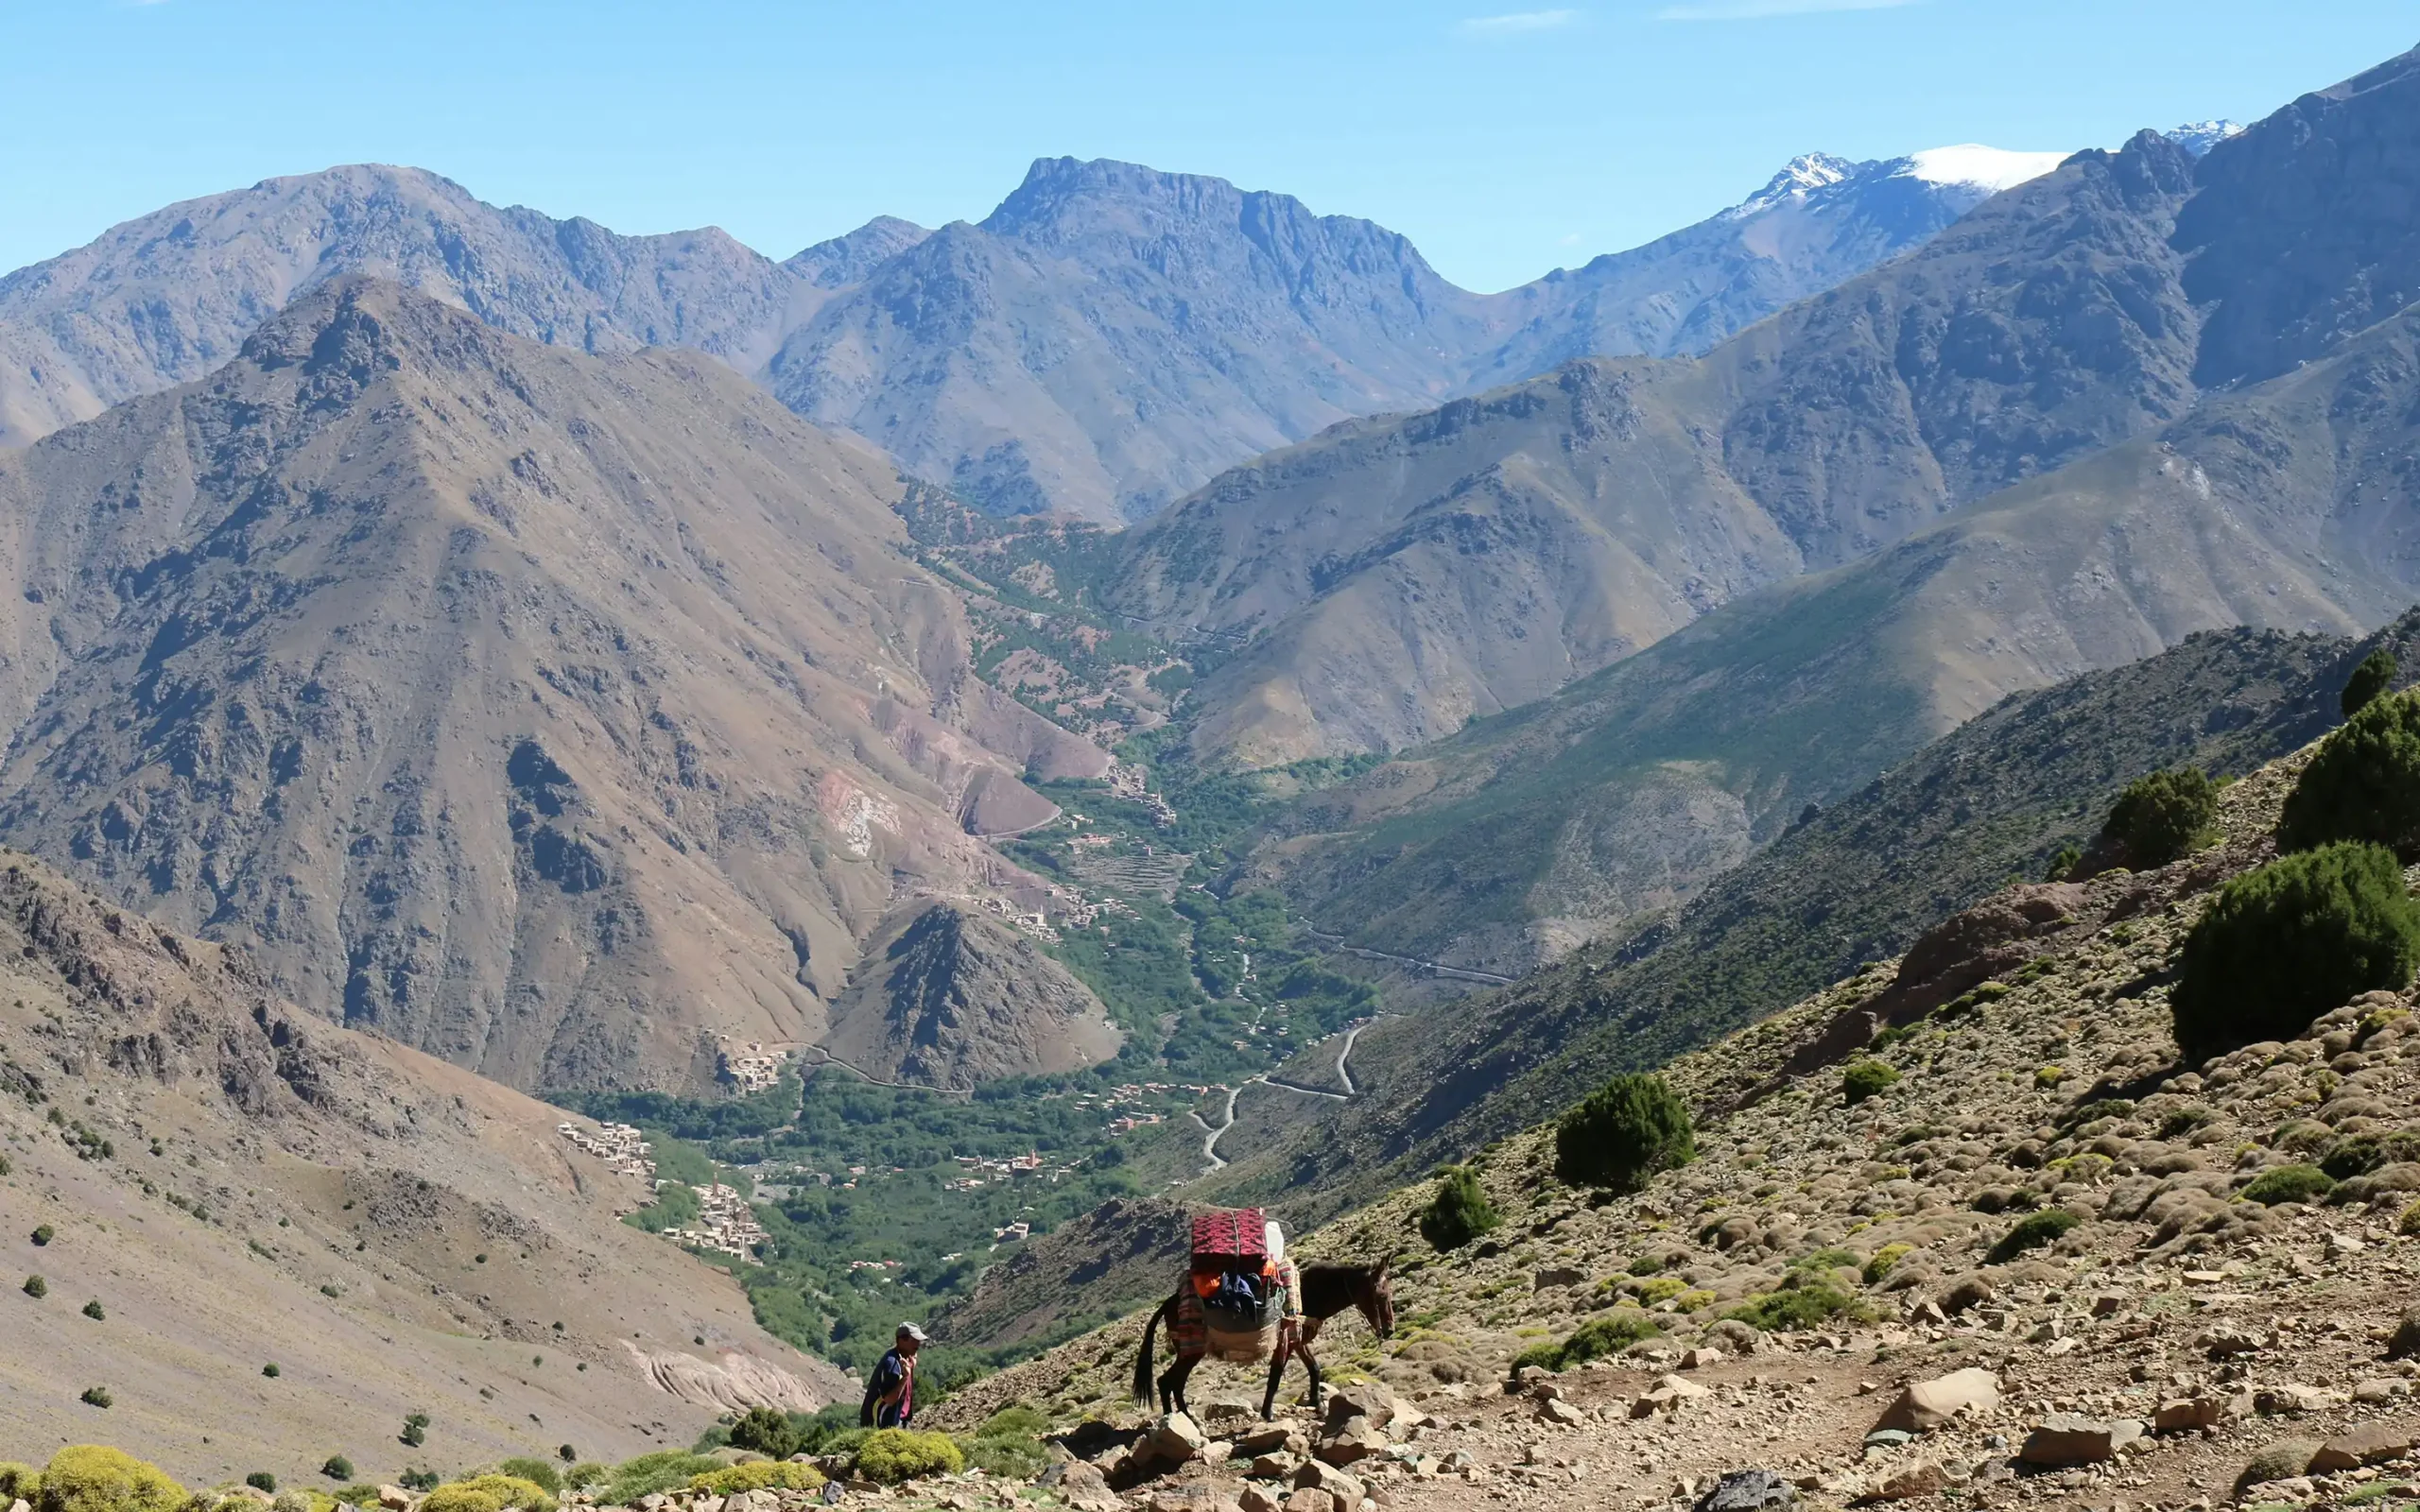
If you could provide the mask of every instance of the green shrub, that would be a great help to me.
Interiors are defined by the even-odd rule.
[[[113,1396],[104,1385],[95,1385],[86,1388],[79,1395],[78,1400],[84,1404],[106,1410],[113,1406]]]
[[[73,1446],[58,1450],[42,1473],[39,1496],[32,1501],[36,1512],[175,1512],[184,1502],[187,1494],[161,1469],[112,1448],[98,1446]]]
[[[55,1236],[55,1230],[51,1225],[43,1224],[33,1229],[30,1235],[31,1243],[38,1247],[47,1246]]]
[[[902,1429],[882,1429],[870,1434],[858,1448],[855,1464],[859,1474],[881,1485],[896,1485],[925,1476],[959,1474],[964,1469],[965,1456],[956,1442],[945,1434]]]
[[[341,1454],[334,1454],[324,1461],[320,1473],[326,1477],[338,1482],[350,1482],[354,1472],[354,1468],[349,1458]]]
[[[1667,1263],[1665,1257],[1659,1254],[1640,1256],[1633,1261],[1627,1268],[1630,1276],[1640,1278],[1654,1276],[1664,1269]]]
[[[1028,1480],[1046,1468],[1050,1458],[1040,1438],[1048,1429],[1048,1419],[1030,1407],[1016,1403],[991,1416],[963,1445],[970,1468],[981,1469],[987,1475]]]
[[[2048,1246],[2084,1221],[2083,1216],[2069,1210],[2054,1208],[2033,1212],[2017,1222],[1989,1252],[1989,1260],[1995,1263],[2002,1263],[2029,1250]]]
[[[276,1491],[276,1477],[272,1471],[257,1470],[247,1474],[244,1484],[254,1488],[272,1493]]]
[[[1566,1183],[1632,1191],[1658,1172],[1685,1165],[1694,1159],[1694,1135],[1687,1108],[1659,1074],[1620,1074],[1564,1115],[1558,1125],[1556,1174]]]
[[[2342,1181],[2366,1174],[2388,1162],[2386,1151],[2376,1139],[2366,1136],[2357,1136],[2337,1141],[2319,1162],[2319,1167],[2331,1180]]]
[[[562,1489],[561,1474],[556,1466],[547,1460],[533,1456],[517,1456],[503,1460],[496,1467],[498,1473],[534,1483],[550,1495],[559,1495]]]
[[[2420,690],[2375,698],[2324,741],[2303,771],[2283,807],[2277,834],[2280,850],[2295,852],[2340,841],[2364,841],[2409,854],[2420,841]]]
[[[1867,1058],[1855,1061],[1843,1071],[1841,1082],[1842,1094],[1846,1105],[1855,1106],[1895,1085],[1901,1078],[1900,1073],[1885,1062]]]
[[[281,1376],[281,1366],[276,1363],[272,1362],[264,1365],[261,1374],[266,1378],[275,1379]]]
[[[1791,1277],[1796,1283],[1772,1293],[1759,1294],[1723,1314],[1725,1318],[1745,1323],[1763,1332],[1785,1332],[1813,1328],[1836,1318],[1861,1319],[1869,1314],[1864,1305],[1828,1281],[1804,1277]]]
[[[398,1475],[397,1482],[403,1487],[409,1490],[424,1492],[433,1490],[440,1483],[441,1478],[435,1471],[424,1469],[407,1469]]]
[[[31,1466],[21,1462],[0,1462],[0,1503],[23,1500],[30,1503],[38,1502],[41,1483],[40,1472]]]
[[[1419,1227],[1424,1239],[1440,1251],[1455,1250],[1497,1227],[1501,1221],[1471,1169],[1457,1165],[1441,1170],[1437,1193],[1419,1214]]]
[[[555,1501],[541,1486],[516,1476],[491,1473],[440,1485],[426,1496],[417,1512],[500,1512],[507,1506],[520,1507],[526,1512],[554,1512]]]
[[[2100,833],[2122,848],[2129,867],[2140,870],[2164,866],[2208,843],[2213,836],[2218,790],[2205,774],[2190,766],[2151,773],[2129,783],[2114,805]]]
[[[685,1483],[693,1476],[723,1468],[717,1460],[685,1451],[655,1451],[617,1465],[596,1499],[602,1504],[628,1504],[651,1492],[667,1491]]]
[[[2326,1194],[2336,1183],[2325,1170],[2308,1164],[2288,1164],[2264,1171],[2238,1194],[2246,1200],[2269,1206],[2312,1201]]]
[[[2044,882],[2058,882],[2064,880],[2081,862],[2083,856],[2078,847],[2071,843],[2063,845],[2052,854],[2045,867],[2043,878]]]
[[[2189,1060],[2199,1061],[2246,1043],[2296,1037],[2313,1020],[2366,990],[2407,987],[2420,959],[2420,908],[2407,893],[2394,855],[2377,845],[2346,843],[2291,854],[2229,881],[2186,938],[2170,1005],[2177,1040]]]
[[[379,1507],[379,1486],[372,1483],[352,1483],[339,1487],[331,1494],[337,1503],[356,1507]]]
[[[2348,720],[2386,692],[2398,671],[2397,658],[2382,647],[2371,652],[2352,672],[2340,696],[2340,711],[2342,717]]]
[[[581,1462],[574,1464],[562,1473],[563,1484],[571,1489],[579,1490],[602,1484],[610,1480],[614,1472],[611,1467],[595,1462]]]
[[[22,1287],[24,1294],[35,1299],[41,1299],[47,1296],[47,1283],[43,1277],[38,1274],[26,1276]]]
[[[1866,1285],[1876,1285],[1886,1280],[1903,1258],[1913,1250],[1914,1246],[1902,1242],[1895,1242],[1884,1246],[1866,1261],[1861,1273]]]
[[[803,1435],[786,1412],[765,1405],[759,1405],[752,1408],[730,1427],[728,1437],[730,1447],[763,1453],[774,1459],[785,1459],[801,1450]]]
[[[1680,1297],[1690,1289],[1687,1280],[1678,1277],[1659,1277],[1646,1280],[1635,1291],[1641,1306],[1651,1308],[1662,1302]]]
[[[693,1476],[688,1483],[691,1488],[727,1497],[740,1492],[766,1489],[816,1490],[825,1483],[825,1476],[812,1465],[781,1461],[758,1461],[731,1466],[712,1472]]]
[[[105,1320],[106,1314],[102,1305],[97,1299],[88,1300],[81,1310],[82,1315],[95,1320]]]
[[[1538,1345],[1522,1351],[1513,1362],[1514,1369],[1526,1365],[1559,1370],[1594,1359],[1614,1355],[1643,1340],[1658,1336],[1663,1332],[1657,1319],[1637,1309],[1623,1307],[1586,1321],[1562,1342]]]

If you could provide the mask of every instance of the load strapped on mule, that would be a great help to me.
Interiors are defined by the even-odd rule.
[[[1275,1350],[1300,1288],[1292,1265],[1285,1260],[1281,1228],[1257,1208],[1206,1212],[1194,1215],[1186,1288],[1171,1328],[1181,1354],[1196,1351],[1230,1363],[1250,1364],[1269,1359]],[[1200,1333],[1202,1349],[1189,1351],[1190,1335]]]
[[[1392,1331],[1393,1319],[1388,1259],[1374,1265],[1320,1264],[1298,1268],[1286,1256],[1283,1230],[1259,1209],[1204,1211],[1192,1218],[1189,1263],[1176,1293],[1157,1309],[1145,1328],[1133,1378],[1134,1399],[1148,1404],[1156,1384],[1163,1411],[1183,1411],[1184,1383],[1195,1366],[1207,1356],[1236,1364],[1270,1363],[1261,1415],[1269,1418],[1288,1359],[1301,1357],[1309,1375],[1311,1406],[1318,1409],[1322,1375],[1310,1347],[1323,1320],[1350,1309],[1359,1311],[1381,1340]],[[1165,1321],[1177,1355],[1166,1373],[1153,1377],[1155,1334]]]

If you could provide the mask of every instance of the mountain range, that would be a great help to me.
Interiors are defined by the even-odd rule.
[[[760,381],[803,415],[872,439],[906,467],[1000,513],[1052,509],[1114,523],[1145,516],[1231,465],[1357,415],[1419,407],[1583,353],[1691,351],[1920,242],[2014,178],[2046,170],[2055,157],[1955,147],[1873,164],[1806,156],[1748,200],[1689,231],[1495,296],[1468,293],[1442,280],[1403,237],[1364,220],[1315,215],[1295,198],[1125,163],[1045,158],[987,218],[930,231],[888,215],[776,264],[715,229],[641,237],[479,201],[454,183],[416,168],[350,165],[182,203],[112,229],[89,246],[0,278],[0,445],[20,444],[124,400],[199,378],[233,357],[253,328],[319,283],[356,273],[388,279],[456,305],[510,333],[609,356],[658,345],[699,350]]]
[[[667,350],[605,359],[524,340],[393,284],[357,277],[321,284],[271,318],[211,378],[128,404],[0,459],[9,583],[0,689],[10,729],[0,831],[157,919],[252,947],[285,993],[518,1086],[703,1084],[714,1077],[717,1039],[791,1043],[819,1038],[866,939],[893,909],[940,895],[1031,913],[1050,893],[977,840],[1055,814],[1021,776],[1097,777],[1109,758],[974,679],[959,599],[904,556],[896,471],[868,448],[818,432],[715,362]]]

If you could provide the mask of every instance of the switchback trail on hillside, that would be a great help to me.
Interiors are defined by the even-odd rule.
[[[1378,961],[1412,968],[1438,976],[1493,986],[1509,986],[1514,981],[1512,977],[1451,966],[1429,960],[1400,955],[1345,943],[1343,936],[1319,930],[1309,919],[1297,919],[1305,935],[1330,948],[1361,959]]]
[[[1270,1073],[1253,1076],[1229,1091],[1222,1113],[1222,1122],[1214,1128],[1194,1110],[1187,1114],[1204,1132],[1202,1154],[1210,1163],[1201,1175],[1210,1175],[1231,1163],[1217,1153],[1218,1142],[1234,1126],[1236,1103],[1243,1088],[1257,1083],[1305,1095],[1348,1102],[1360,1094],[1349,1073],[1349,1057],[1361,1031],[1387,1015],[1380,1014],[1349,1025],[1334,1069],[1343,1091],[1317,1089],[1279,1079]]]

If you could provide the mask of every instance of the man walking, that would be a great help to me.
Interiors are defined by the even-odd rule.
[[[894,1347],[882,1357],[872,1375],[861,1408],[860,1426],[874,1428],[908,1428],[913,1413],[913,1378],[916,1356],[926,1336],[913,1322],[902,1322],[896,1331]]]

